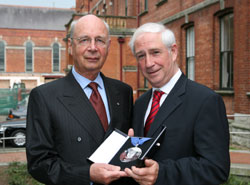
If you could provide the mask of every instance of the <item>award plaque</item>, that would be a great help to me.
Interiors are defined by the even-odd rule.
[[[156,138],[144,137],[130,137],[116,128],[106,139],[96,150],[88,159],[90,162],[97,163],[104,163],[116,165],[121,167],[121,169],[130,168],[131,166],[144,167],[144,158],[152,158],[154,154],[160,146],[163,136],[164,138],[166,128],[167,127],[163,126]]]

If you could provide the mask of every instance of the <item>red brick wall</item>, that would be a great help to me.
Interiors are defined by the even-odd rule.
[[[235,104],[235,112],[240,113],[246,113],[250,114],[250,96],[246,97],[246,92],[250,92],[250,20],[249,13],[250,1],[235,1],[234,2],[234,30],[234,90],[235,94],[234,98]]]
[[[132,54],[128,45],[130,38],[125,38],[125,42],[121,44],[118,42],[118,38],[113,36],[111,38],[111,45],[109,50],[109,54],[107,58],[107,60],[104,65],[102,71],[105,75],[120,80],[120,67],[121,57],[120,59],[121,53],[122,55],[122,66],[134,66],[136,65],[136,61]],[[134,72],[124,72],[123,70],[122,75],[123,82],[124,81],[132,85],[133,84],[137,81],[134,79],[130,81],[131,77],[127,74],[130,74]],[[122,53],[120,51],[120,47],[122,47]]]
[[[47,50],[35,50],[34,55],[34,72],[37,73],[42,73],[46,71],[48,72],[52,72],[52,64],[51,59],[52,55],[51,51]]]
[[[22,49],[15,50],[13,49],[7,49],[6,52],[6,72],[24,72],[25,68],[24,59],[25,55],[24,54],[24,50]]]
[[[250,48],[249,50],[250,42],[250,21],[249,16],[250,2],[247,0],[242,1],[234,0],[224,0],[224,9],[220,8],[220,1],[204,8],[188,14],[187,17],[188,22],[185,21],[185,15],[166,24],[166,26],[173,30],[176,36],[179,51],[178,62],[182,71],[186,74],[186,26],[191,23],[194,25],[195,33],[195,81],[203,84],[215,90],[220,90],[220,29],[219,18],[217,13],[228,8],[232,8],[234,15],[234,88],[232,94],[221,94],[225,102],[228,114],[239,113],[250,114],[250,97],[245,94],[250,91]],[[140,16],[139,24],[143,24],[147,22],[158,22],[196,5],[199,3],[209,2],[202,0],[169,0],[159,6],[156,6],[157,0],[148,0],[148,12]],[[117,36],[113,36],[109,56],[103,70],[106,75],[120,80],[120,47],[117,41]],[[143,88],[144,80],[141,73],[138,80],[137,72],[123,72],[123,81],[131,85],[135,91],[138,89],[137,82],[139,80],[140,84],[139,88]],[[127,46],[130,37],[128,34],[123,45],[123,66],[137,66],[136,62],[130,50]],[[115,15],[123,15],[125,1],[121,0],[117,0],[113,5],[114,10],[108,10],[107,13]],[[137,0],[128,0],[128,15],[137,16]],[[137,28],[137,21],[131,19],[127,21],[128,28]],[[98,2],[98,0],[91,0],[91,6]],[[106,4],[110,1],[106,0]],[[142,90],[139,94],[143,94]]]
[[[203,84],[215,90],[220,90],[220,32],[219,17],[215,16],[216,12],[220,11],[220,3],[212,4],[212,5],[188,15],[188,21],[194,23],[195,33],[195,81]],[[222,95],[225,102],[228,114],[237,113],[241,113],[250,114],[250,98],[245,94],[250,91],[250,82],[249,45],[249,38],[250,34],[249,23],[249,1],[225,0],[224,3],[225,8],[233,8],[234,16],[234,85],[233,94]],[[175,1],[169,1],[158,7],[154,5],[157,2],[153,0],[149,1],[148,10],[149,12],[140,17],[140,24],[148,22],[156,22],[161,21],[177,13],[195,5],[196,4],[204,1],[185,0]],[[185,29],[181,27],[185,24],[185,17],[182,17],[165,25],[173,30],[176,36],[179,51],[178,62],[183,72],[186,73],[186,53],[185,49],[186,45],[186,35]]]
[[[105,75],[113,78],[120,79],[120,55],[119,44],[116,37],[111,37],[111,44],[109,50],[109,54],[102,70],[102,71]]]
[[[6,72],[25,72],[25,43],[29,40],[34,44],[33,51],[34,55],[33,56],[33,72],[38,73],[52,73],[52,45],[56,40],[57,37],[57,41],[60,45],[61,52],[60,55],[60,64],[61,68],[59,72],[64,73],[64,70],[66,67],[65,44],[63,39],[66,35],[66,31],[54,31],[28,30],[6,29],[0,29],[0,35],[2,35],[2,40],[6,41]]]

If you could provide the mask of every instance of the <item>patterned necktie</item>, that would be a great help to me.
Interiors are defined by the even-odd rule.
[[[101,120],[102,124],[103,127],[105,131],[107,130],[108,126],[107,116],[106,111],[104,105],[104,104],[100,95],[97,88],[98,84],[94,82],[92,82],[88,85],[91,89],[92,87],[92,93],[90,97],[90,101],[95,110],[98,115],[100,120]]]
[[[149,130],[151,125],[154,120],[157,113],[160,107],[160,104],[159,104],[161,96],[165,93],[164,92],[155,90],[153,96],[152,104],[150,112],[147,118],[144,130],[144,136],[146,136]]]

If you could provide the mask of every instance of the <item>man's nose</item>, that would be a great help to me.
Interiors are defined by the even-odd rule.
[[[153,56],[152,58],[151,56],[147,54],[145,60],[145,65],[148,69],[150,67],[154,64],[153,60]]]
[[[96,44],[94,39],[92,39],[88,48],[90,50],[97,50]]]

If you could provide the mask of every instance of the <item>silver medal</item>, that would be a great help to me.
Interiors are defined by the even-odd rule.
[[[136,160],[141,156],[142,152],[142,150],[138,147],[132,147],[126,150],[122,153],[121,152],[120,158],[121,162],[130,162]]]

